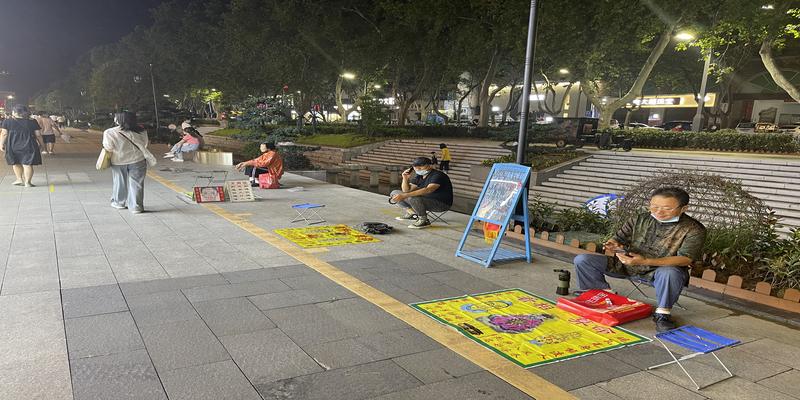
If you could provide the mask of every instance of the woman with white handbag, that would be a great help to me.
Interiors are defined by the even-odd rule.
[[[149,142],[147,133],[138,126],[135,114],[130,112],[116,113],[113,121],[118,125],[103,132],[103,149],[110,154],[110,167],[112,171],[113,185],[111,207],[118,209],[128,209],[135,214],[141,213],[145,210],[143,204],[144,194],[144,182],[146,174],[147,166],[154,166],[156,162],[155,157],[146,149]]]

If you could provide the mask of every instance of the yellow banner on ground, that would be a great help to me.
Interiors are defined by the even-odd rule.
[[[461,333],[521,366],[526,368],[586,355],[616,348],[650,341],[650,339],[621,328],[608,327],[574,314],[557,308],[554,302],[518,288],[411,304],[415,308],[440,322],[458,329]]]
[[[275,230],[276,233],[304,248],[314,248],[376,242],[380,242],[380,240],[350,227],[346,225],[329,225],[327,226],[313,226],[309,227],[280,229]]]

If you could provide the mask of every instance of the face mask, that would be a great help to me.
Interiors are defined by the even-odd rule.
[[[430,171],[431,170],[419,170],[415,169],[415,173],[418,175],[423,176],[427,175]]]
[[[666,220],[660,220],[653,214],[650,215],[659,222],[662,223],[669,223],[678,222],[680,217],[680,215],[674,217]]]

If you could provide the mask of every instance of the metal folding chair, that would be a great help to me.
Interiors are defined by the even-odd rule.
[[[649,367],[648,370],[650,370],[675,363],[681,368],[695,386],[699,390],[712,384],[720,382],[730,378],[734,375],[722,362],[714,352],[721,349],[735,345],[740,343],[740,341],[724,337],[702,329],[692,326],[684,326],[665,332],[656,334],[655,337],[667,351],[674,361],[671,361]],[[707,384],[701,387],[689,373],[681,362],[705,354],[711,354],[719,363],[728,374],[725,378]],[[693,351],[693,353],[677,358],[673,352],[668,347],[665,342],[668,342],[686,349]]]
[[[326,206],[323,204],[303,203],[299,204],[292,205],[292,209],[296,210],[297,216],[290,222],[295,223],[293,222],[305,221],[307,225],[308,225],[326,222],[326,220],[319,215],[317,210]]]
[[[630,298],[630,295],[637,291],[647,299],[650,300],[654,300],[642,290],[641,285],[653,286],[647,279],[637,276],[620,276],[620,278],[627,279],[634,287],[624,296]],[[687,309],[678,302],[674,304],[677,307],[686,311]]]
[[[449,225],[447,221],[442,218],[444,214],[445,214],[450,210],[444,210],[446,211],[437,212],[431,211],[427,211],[428,219],[431,224],[437,221],[439,221]]]

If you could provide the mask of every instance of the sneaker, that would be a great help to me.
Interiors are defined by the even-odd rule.
[[[32,182],[28,182],[23,186],[28,187],[35,187],[37,186],[31,183]]]
[[[401,216],[395,218],[396,220],[401,221],[418,220],[418,216],[416,214],[412,213],[406,213],[405,215]]]
[[[429,220],[425,219],[418,219],[416,222],[411,225],[408,226],[408,228],[415,229],[423,229],[428,227],[432,225],[431,224]]]
[[[48,154],[48,152],[46,151],[41,151],[41,154]]]
[[[172,161],[175,162],[184,162],[184,160],[182,159],[177,158],[173,158]]]
[[[140,214],[144,212],[144,210],[142,209],[132,209],[131,212],[133,214]]]
[[[668,331],[676,328],[677,326],[671,319],[670,314],[653,313],[653,320],[655,323],[657,332],[660,333]]]
[[[121,205],[117,203],[113,202],[111,202],[111,207],[117,209],[123,209],[128,208],[124,205]]]
[[[174,156],[174,154],[168,153],[164,155],[163,158],[173,158]]]
[[[24,184],[24,182],[22,181],[16,181],[12,182],[12,185],[17,186],[23,186]]]

